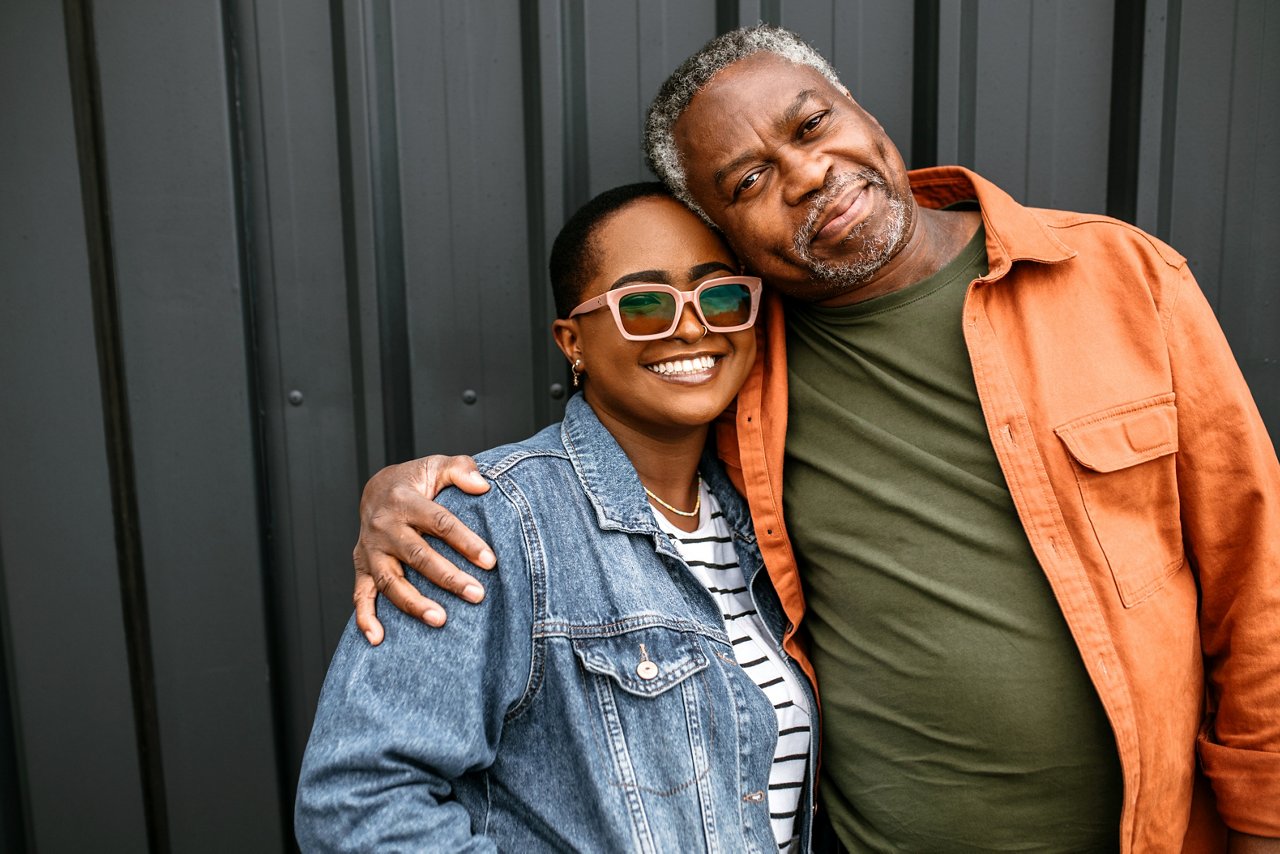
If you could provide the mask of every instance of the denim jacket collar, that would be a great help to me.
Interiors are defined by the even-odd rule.
[[[641,483],[630,460],[612,435],[600,421],[581,392],[569,399],[561,426],[561,437],[569,459],[596,514],[601,530],[617,530],[654,535],[661,535]],[[700,465],[700,473],[709,490],[721,504],[727,522],[737,537],[748,542],[755,542],[755,536],[743,503],[732,498],[735,489],[718,462],[713,443],[709,443]],[[666,551],[666,536],[658,536],[661,550]]]

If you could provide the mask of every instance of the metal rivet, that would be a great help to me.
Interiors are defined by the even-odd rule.
[[[303,403],[304,399],[303,393],[299,390],[290,390],[287,396],[288,402],[294,406],[299,406]]]
[[[462,394],[462,400],[464,404],[471,405],[475,404],[478,399],[478,395],[473,389],[465,389]]]
[[[765,792],[761,790],[759,790],[747,794],[743,796],[743,801],[755,803],[763,801],[765,798]]]
[[[636,672],[639,677],[644,680],[649,680],[654,678],[659,674],[659,669],[657,665],[650,660],[640,661],[636,668]]]
[[[558,400],[563,398],[565,394],[565,389],[563,383],[552,383],[549,390],[551,398]]]

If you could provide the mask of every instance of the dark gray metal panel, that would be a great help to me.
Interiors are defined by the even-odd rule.
[[[343,205],[344,249],[348,287],[348,320],[356,363],[352,377],[361,394],[356,402],[364,429],[358,448],[362,480],[387,463],[399,461],[403,454],[393,457],[387,443],[389,428],[383,389],[385,372],[379,297],[380,254],[379,249],[380,160],[381,138],[384,130],[394,145],[394,109],[384,124],[379,114],[375,80],[377,47],[370,21],[377,3],[342,3],[330,24],[334,29],[335,88],[340,175],[343,181]],[[403,444],[412,444],[407,419]],[[402,275],[397,278],[397,287],[403,293]],[[408,365],[406,359],[401,366],[407,378]]]
[[[1216,310],[1275,442],[1280,442],[1280,290],[1275,273],[1280,269],[1280,210],[1275,203],[1280,194],[1280,8],[1273,3],[1237,2],[1227,172],[1221,254],[1223,285]]]
[[[1104,0],[1025,3],[1018,0],[963,0],[942,5],[940,17],[939,111],[939,161],[971,166],[1021,201],[1042,206],[1091,211],[1105,211],[1108,143],[1112,7]]]
[[[1185,256],[1216,312],[1269,427],[1273,441],[1280,441],[1280,290],[1276,284],[1276,270],[1280,268],[1280,216],[1274,202],[1280,194],[1280,9],[1274,4],[1241,0],[1210,9],[1201,4],[1182,5],[1178,63],[1176,116],[1171,183],[1161,190],[1169,197],[1168,240]]]
[[[258,471],[240,234],[237,162],[223,10],[214,4],[155,1],[101,10],[94,21],[99,64],[109,202],[135,463],[135,471],[171,844],[184,852],[275,848],[283,842],[266,636]]]
[[[1234,62],[1229,59],[1235,50],[1237,3],[1196,4],[1186,2],[1182,4],[1177,74],[1164,85],[1174,87],[1176,100],[1172,144],[1173,157],[1162,192],[1168,206],[1168,220],[1161,222],[1172,245],[1185,255],[1212,305],[1217,306],[1223,282],[1222,271],[1223,226],[1227,203],[1227,179],[1233,118],[1232,114]]]
[[[256,323],[271,506],[274,624],[286,751],[285,792],[292,792],[328,660],[351,611],[349,570],[352,531],[362,479],[357,463],[362,443],[354,381],[361,377],[351,339],[333,66],[331,21],[303,0],[269,3],[241,0],[237,16],[245,139],[249,176]]]
[[[911,162],[914,13],[912,4],[896,0],[827,0],[823,2],[787,2],[781,6],[781,24],[800,34],[830,61],[859,104],[880,122],[898,147],[906,162]]]
[[[530,302],[520,19],[516,2],[408,3],[394,7],[392,45],[402,220],[405,300],[410,343],[415,447],[424,451],[474,451],[527,435],[535,428],[531,357],[534,351],[529,322]]]
[[[589,171],[589,196],[621,184],[653,179],[643,161],[642,134],[645,113],[658,88],[676,66],[716,34],[715,6],[709,2],[693,3],[676,0],[649,3],[644,0],[610,0],[583,4],[582,43],[575,48],[583,57],[582,67],[575,70],[582,75]],[[586,201],[585,197],[571,200],[575,206]]]
[[[0,195],[0,388],[5,389],[0,418],[0,613],[16,745],[18,780],[23,789],[27,845],[45,851],[146,850],[148,844],[121,603],[88,262],[62,5],[34,0],[0,5],[0,161],[4,190]]]

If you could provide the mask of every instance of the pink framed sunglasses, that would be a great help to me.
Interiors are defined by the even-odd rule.
[[[685,303],[692,303],[699,318],[709,332],[734,332],[751,327],[756,319],[762,286],[760,278],[749,276],[730,276],[707,280],[690,291],[682,291],[670,285],[645,283],[619,287],[582,303],[570,312],[569,318],[608,306],[623,337],[635,341],[652,340],[668,337],[676,331]]]

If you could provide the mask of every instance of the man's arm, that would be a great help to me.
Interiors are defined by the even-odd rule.
[[[1168,324],[1168,344],[1176,397],[1179,437],[1177,464],[1183,533],[1200,585],[1200,631],[1208,694],[1208,714],[1199,743],[1200,762],[1214,790],[1222,819],[1239,835],[1236,851],[1267,850],[1246,836],[1280,837],[1280,464],[1245,382],[1206,300],[1184,266]]]
[[[475,578],[438,553],[424,540],[424,535],[437,537],[479,568],[490,569],[497,563],[489,545],[433,499],[450,484],[470,494],[483,494],[489,488],[470,457],[435,455],[384,468],[366,483],[360,503],[360,532],[353,554],[355,581],[353,599],[357,626],[372,645],[381,643],[385,632],[376,615],[375,602],[380,592],[398,609],[433,626],[442,626],[447,618],[443,606],[424,595],[404,577],[402,565],[409,565],[433,584],[475,604],[484,598],[484,588]]]
[[[430,628],[412,616],[384,607],[386,642],[371,647],[349,622],[328,671],[300,775],[295,817],[296,835],[303,852],[404,850],[495,851],[493,841],[476,835],[469,812],[457,799],[456,780],[492,764],[500,746],[506,714],[528,691],[532,652],[532,594],[517,511],[499,495],[479,499],[452,492],[446,501],[470,527],[492,538],[506,565],[483,604],[454,613],[445,629]],[[438,541],[431,543],[448,560],[467,564],[461,556]]]

